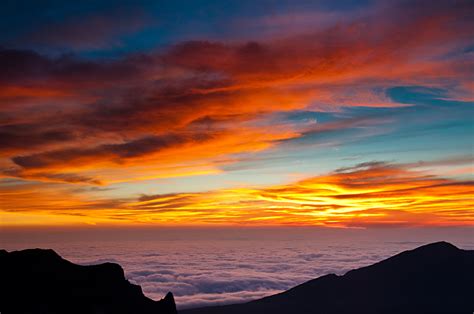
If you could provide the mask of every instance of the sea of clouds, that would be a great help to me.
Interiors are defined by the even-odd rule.
[[[439,240],[447,240],[463,248],[474,248],[473,229],[451,230],[416,229],[403,231],[325,230],[306,228],[267,229],[165,230],[132,231],[126,232],[114,230],[97,233],[56,234],[51,233],[30,237],[12,237],[8,243],[1,244],[9,250],[30,247],[53,248],[66,259],[82,264],[93,264],[105,262],[116,262],[123,266],[128,280],[141,286],[145,294],[154,299],[161,299],[168,291],[173,291],[179,309],[211,305],[244,302],[280,292],[311,279],[330,273],[343,274],[348,270],[377,262],[401,251]]]

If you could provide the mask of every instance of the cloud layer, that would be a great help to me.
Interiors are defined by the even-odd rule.
[[[472,208],[473,182],[444,179],[419,170],[419,165],[394,165],[381,162],[370,162],[339,170],[328,175],[315,177],[285,185],[256,189],[244,188],[203,193],[187,193],[171,195],[143,196],[137,203],[132,203],[132,207],[146,213],[151,221],[155,213],[158,219],[179,214],[175,219],[189,222],[269,224],[298,224],[337,226],[362,226],[379,225],[383,226],[414,225],[473,224]]]
[[[451,165],[457,165],[460,170],[469,171],[470,158],[465,158],[426,163],[404,164],[391,164],[383,162],[370,162],[340,169],[326,175],[317,176],[283,185],[277,185],[265,187],[246,187],[195,193],[179,193],[155,195],[143,195],[137,199],[130,198],[116,199],[97,199],[85,198],[76,193],[71,195],[71,191],[58,189],[54,184],[38,193],[36,185],[21,185],[3,189],[2,195],[7,200],[4,204],[7,213],[40,213],[67,217],[76,216],[86,222],[161,224],[184,225],[205,225],[209,224],[232,225],[314,225],[343,227],[398,226],[450,226],[473,225],[472,205],[474,181],[447,179],[434,174],[429,169]],[[54,208],[50,206],[50,199],[56,199]]]
[[[404,229],[403,233],[389,229],[365,230],[344,230],[313,228],[292,228],[254,229],[250,228],[180,229],[153,228],[149,229],[91,230],[74,233],[74,231],[62,232],[49,230],[45,232],[1,234],[10,240],[2,246],[9,250],[31,247],[53,248],[65,258],[77,263],[92,264],[107,262],[119,263],[124,267],[127,279],[141,285],[146,295],[157,300],[162,298],[168,291],[172,291],[176,299],[178,308],[183,308],[248,301],[277,293],[314,278],[330,273],[342,274],[351,269],[372,264],[404,250],[411,249],[426,243],[442,240],[446,240],[466,249],[473,249],[472,229]]]
[[[397,85],[454,86],[456,93],[450,97],[463,99],[468,93],[472,62],[468,48],[473,35],[472,3],[468,1],[426,3],[422,1],[410,2],[396,2],[388,6],[378,6],[366,14],[344,22],[336,21],[285,36],[249,42],[187,41],[153,52],[134,54],[108,60],[99,60],[70,55],[52,57],[34,51],[3,48],[0,52],[0,104],[1,164],[3,176],[27,179],[78,183],[99,184],[138,179],[151,172],[162,176],[156,164],[173,168],[176,175],[203,171],[201,166],[194,167],[192,163],[206,164],[207,171],[217,171],[220,162],[233,154],[258,152],[276,146],[283,140],[298,138],[306,132],[308,126],[272,120],[273,114],[301,109],[333,112],[348,106],[388,107],[400,105],[387,98],[383,90]],[[61,28],[63,32],[82,32],[78,27]],[[74,36],[55,36],[53,40],[74,40]],[[188,163],[190,170],[177,170],[182,163]],[[279,126],[271,129],[261,126],[271,124]],[[111,15],[102,24],[110,25]],[[103,32],[110,28],[99,27]]]

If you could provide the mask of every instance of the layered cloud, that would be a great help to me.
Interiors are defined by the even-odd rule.
[[[413,165],[397,165],[375,162],[361,164],[351,168],[340,170],[328,175],[310,178],[292,184],[259,189],[244,188],[202,193],[149,196],[144,196],[132,207],[147,213],[147,217],[152,220],[154,215],[159,219],[203,223],[268,224],[297,224],[336,226],[363,226],[378,225],[382,226],[411,225],[443,225],[472,224],[472,181],[460,181],[444,179],[416,169]]]
[[[431,173],[428,169],[453,164],[457,165],[459,170],[469,167],[469,158],[459,159],[440,162],[408,164],[392,164],[381,162],[369,162],[346,168],[342,168],[329,174],[309,178],[288,184],[256,188],[245,187],[196,193],[181,193],[158,195],[144,195],[137,199],[95,199],[77,193],[67,196],[68,190],[63,191],[53,186],[40,192],[36,191],[37,186],[20,185],[13,188],[6,186],[2,193],[5,198],[15,200],[4,203],[7,213],[55,215],[59,217],[76,216],[76,222],[96,223],[130,223],[176,225],[313,225],[339,227],[403,226],[457,226],[474,224],[472,212],[473,182],[445,178]],[[54,207],[48,199],[55,199]]]
[[[463,99],[468,94],[471,59],[468,47],[473,34],[472,3],[458,0],[455,5],[444,2],[426,4],[422,1],[381,6],[346,22],[337,20],[289,35],[250,42],[188,41],[152,52],[105,60],[69,56],[53,57],[26,50],[4,49],[0,51],[1,74],[0,103],[1,164],[3,176],[27,179],[76,183],[100,184],[154,177],[217,172],[221,162],[230,162],[233,154],[251,153],[274,147],[283,141],[303,136],[315,127],[271,119],[276,114],[300,109],[335,112],[346,106],[391,107],[401,106],[385,95],[385,89],[397,85],[454,86],[451,99]],[[75,40],[67,35],[53,37],[53,40]],[[83,29],[72,27],[73,36]],[[181,172],[184,163],[189,168]],[[98,27],[104,32],[110,28]],[[67,27],[60,32],[69,32]]]

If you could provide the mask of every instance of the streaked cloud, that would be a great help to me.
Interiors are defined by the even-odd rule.
[[[311,178],[290,184],[260,189],[244,188],[204,193],[149,196],[145,196],[131,206],[150,214],[150,220],[155,213],[157,218],[168,217],[188,222],[207,223],[268,224],[301,225],[299,224],[334,226],[357,226],[438,225],[473,224],[472,205],[472,181],[459,181],[446,179],[423,172],[407,165],[394,165],[381,162],[373,162],[361,164],[351,168],[341,169],[331,174]]]
[[[206,225],[210,224],[231,225],[312,225],[342,227],[401,226],[425,226],[470,225],[474,223],[472,212],[474,182],[443,178],[420,169],[428,167],[430,163],[410,164],[391,164],[383,162],[367,162],[352,167],[342,168],[329,174],[309,178],[289,184],[264,187],[244,187],[197,193],[181,193],[158,195],[143,195],[137,200],[130,199],[110,200],[85,198],[82,194],[65,197],[57,188],[39,192],[27,186],[5,187],[4,196],[21,195],[24,201],[6,202],[4,210],[11,213],[37,213],[61,215],[79,215],[77,222],[86,221],[96,221],[104,223],[130,223],[176,225]],[[458,159],[446,162],[466,166],[466,160]],[[48,204],[51,198],[55,199],[55,208],[48,209]]]

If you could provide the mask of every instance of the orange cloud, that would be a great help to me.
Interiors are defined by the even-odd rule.
[[[108,212],[113,213],[121,204],[122,200],[106,200],[92,197],[83,193],[66,188],[62,185],[45,183],[18,183],[10,184],[4,182],[0,182],[0,225],[5,226],[38,226],[65,225],[104,222],[106,223],[112,220],[98,217]],[[100,211],[101,215],[91,214],[96,210]]]
[[[260,189],[244,188],[203,193],[154,196],[141,197],[141,201],[127,205],[140,210],[152,220],[174,223],[213,223],[307,225],[342,226],[401,225],[474,225],[473,199],[474,193],[472,181],[460,181],[445,179],[400,166],[378,163],[368,163],[351,169],[333,173],[326,176],[315,177],[291,184]]]
[[[228,132],[222,132],[213,134],[207,133],[176,134],[164,137],[149,137],[125,143],[105,144],[91,148],[75,149],[65,149],[12,158],[14,162],[21,167],[21,171],[14,168],[4,170],[3,176],[45,181],[96,184],[111,183],[177,176],[216,173],[221,171],[217,167],[228,161],[224,156],[244,151],[249,152],[256,152],[267,148],[279,141],[294,137],[298,134],[289,129],[285,132],[282,128],[277,131],[253,128],[238,130],[240,137]]]
[[[401,226],[445,226],[474,225],[473,199],[474,195],[474,182],[448,179],[417,170],[413,165],[395,165],[378,162],[372,162],[288,184],[263,188],[239,188],[219,190],[200,193],[183,193],[159,195],[144,195],[138,199],[106,200],[81,199],[80,195],[68,196],[56,189],[37,192],[28,187],[8,188],[2,192],[2,198],[8,200],[4,204],[4,211],[10,215],[41,214],[62,217],[75,216],[75,223],[94,222],[116,224],[207,225],[211,224],[224,225],[234,224],[243,225],[312,225],[342,227]]]

